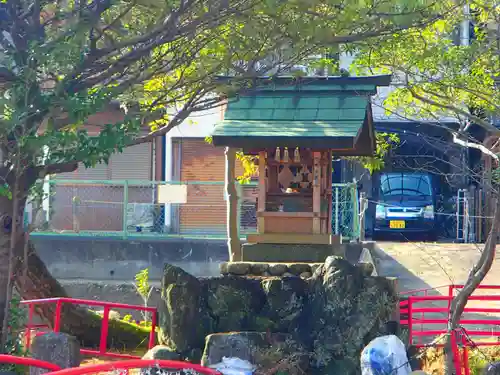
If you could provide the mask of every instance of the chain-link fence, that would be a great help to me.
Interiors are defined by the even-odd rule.
[[[355,183],[348,183],[344,184],[332,184],[332,232],[346,239],[355,239],[359,238],[359,200],[357,186]]]
[[[64,234],[108,236],[177,236],[226,238],[227,204],[224,183],[219,181],[197,182],[110,180],[97,181],[77,180],[50,180],[46,182],[44,199],[40,202],[33,202],[29,205],[26,217],[34,232],[51,234],[55,233]],[[356,184],[333,184],[332,192],[332,231],[348,239],[359,238],[359,211]],[[239,232],[241,236],[257,231],[256,201],[258,194],[258,185],[252,184],[237,185],[238,199]]]
[[[179,182],[133,181],[92,181],[70,180],[49,180],[47,184],[47,193],[43,202],[33,202],[28,209],[27,217],[35,232],[44,233],[63,233],[105,235],[154,235],[205,236],[226,237],[226,228],[227,206],[224,182]],[[237,184],[239,199],[238,211],[241,236],[256,231],[256,184],[243,185]]]

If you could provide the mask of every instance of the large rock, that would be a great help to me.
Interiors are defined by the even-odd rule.
[[[303,345],[294,339],[291,335],[280,333],[254,332],[236,332],[232,333],[220,333],[207,336],[205,348],[203,355],[201,364],[204,366],[212,366],[221,362],[223,357],[236,357],[248,361],[257,367],[257,372],[264,373],[268,370],[274,369],[282,363],[290,367],[290,369],[283,367],[284,373],[293,374],[296,370],[296,373],[303,373],[309,367],[309,360],[307,352]]]
[[[223,332],[238,331],[257,330],[261,322],[260,313],[267,300],[259,280],[232,276],[226,277],[210,278],[203,281],[208,309],[214,320],[213,332]]]
[[[227,270],[229,274],[236,275],[245,275],[249,273],[250,271],[250,265],[249,263],[239,262],[231,262],[227,264]]]
[[[161,300],[158,307],[159,313],[159,328],[158,339],[159,343],[167,346],[178,353],[183,353],[193,348],[198,348],[202,347],[204,338],[207,334],[213,331],[211,319],[206,308],[206,303],[203,297],[202,290],[202,285],[198,279],[179,268],[168,264],[165,267],[162,282]]]
[[[484,375],[499,375],[500,373],[500,362],[494,362],[486,365],[484,369]]]
[[[156,346],[148,350],[144,356],[143,355],[142,359],[147,360],[155,359],[164,360],[180,360],[181,356],[177,353],[172,350],[168,347],[163,345],[156,345]]]
[[[163,345],[158,345],[146,351],[146,354],[141,358],[145,360],[150,360],[154,359],[159,360],[174,360],[178,361],[181,360],[181,356],[177,353],[173,351],[168,347]],[[162,370],[155,368],[143,368],[139,371],[141,375],[158,375],[162,374]]]
[[[366,344],[384,331],[384,327],[397,303],[397,293],[391,282],[384,278],[369,276],[366,269],[354,265],[342,258],[328,257],[325,263],[315,267],[313,275],[306,280],[296,276],[260,278],[228,276],[198,280],[176,267],[166,265],[162,291],[162,305],[160,309],[160,342],[185,357],[195,360],[203,349],[206,335],[219,332],[236,332],[229,335],[209,335],[204,357],[210,362],[219,361],[223,351],[227,355],[234,355],[262,337],[262,332],[249,338],[237,331],[267,332],[270,336],[280,332],[297,344],[306,348],[315,370],[330,374],[353,374],[359,371],[359,355]],[[271,265],[267,272],[286,272],[286,265]],[[274,358],[275,364],[283,364],[279,358]],[[287,358],[288,363],[294,363],[295,359]],[[274,356],[279,357],[279,353],[273,349]],[[233,352],[228,349],[232,344]],[[290,368],[284,371],[290,374]]]
[[[79,367],[81,362],[80,347],[78,340],[73,336],[59,332],[51,332],[34,338],[31,347],[31,357],[37,359],[55,364],[64,369],[64,368]],[[39,375],[49,372],[49,370],[34,367],[30,367],[30,375]]]
[[[289,272],[293,274],[294,275],[299,275],[302,273],[307,272],[311,272],[311,267],[309,264],[305,263],[296,263],[294,264],[290,264],[288,267]]]
[[[397,303],[397,297],[389,281],[384,278],[366,276],[363,269],[354,266],[344,259],[336,257],[328,257],[324,265],[317,269],[313,277],[309,279],[310,287],[309,293],[310,302],[309,306],[311,316],[309,329],[312,337],[313,357],[313,364],[317,367],[327,368],[328,373],[352,373],[357,371],[359,364],[359,353],[365,345],[383,329]]]
[[[308,285],[306,281],[297,277],[287,277],[283,278],[277,277],[262,280],[262,284],[266,297],[266,304],[264,312],[275,324],[273,330],[277,332],[287,332],[293,334],[298,334],[300,329],[306,326],[307,320],[307,316],[305,307],[308,301]]]
[[[286,264],[281,263],[277,263],[275,264],[271,264],[268,271],[271,275],[276,276],[280,276],[284,274],[287,270],[288,268]]]

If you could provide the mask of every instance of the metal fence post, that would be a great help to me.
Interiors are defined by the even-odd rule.
[[[341,234],[339,232],[339,187],[337,186],[335,186],[335,234],[337,235]]]
[[[124,240],[128,237],[127,221],[128,215],[128,209],[129,191],[129,187],[128,180],[124,180],[123,190],[123,224],[122,228]]]
[[[352,233],[351,240],[360,238],[360,230],[359,213],[360,213],[358,192],[356,183],[351,184],[351,191],[353,206],[353,216]]]
[[[367,206],[366,192],[361,192],[360,195],[360,200],[359,221],[359,237],[360,241],[364,241],[365,239],[365,214]]]

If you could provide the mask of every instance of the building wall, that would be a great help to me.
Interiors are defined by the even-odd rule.
[[[124,149],[122,153],[116,153],[111,156],[108,164],[103,163],[91,168],[87,168],[81,163],[75,172],[58,174],[50,177],[55,183],[45,183],[45,189],[51,198],[44,200],[43,205],[46,220],[50,225],[50,230],[59,231],[119,231],[123,229],[123,211],[124,191],[123,184],[119,183],[114,185],[95,182],[91,184],[73,182],[69,183],[57,182],[63,180],[137,180],[148,181],[154,178],[155,158],[155,149],[152,142],[136,145]],[[116,108],[89,117],[86,128],[90,135],[98,135],[103,124],[116,123],[122,120],[123,112]],[[129,188],[129,203],[153,203],[155,198],[153,186],[137,186]],[[81,202],[77,207],[74,203],[75,198]],[[27,207],[29,213],[32,207]]]

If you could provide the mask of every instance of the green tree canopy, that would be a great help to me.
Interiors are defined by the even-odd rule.
[[[0,197],[0,210],[6,222],[14,222],[0,237],[0,295],[0,314],[7,297],[2,294],[13,273],[5,265],[25,251],[21,217],[29,187],[48,174],[74,170],[80,162],[89,167],[107,161],[112,152],[119,152],[126,146],[149,141],[178,125],[191,113],[216,106],[246,88],[247,80],[239,80],[238,84],[219,86],[214,78],[222,73],[250,79],[259,75],[278,75],[289,71],[294,64],[308,63],[310,56],[337,52],[339,44],[360,42],[369,38],[392,37],[393,33],[427,25],[446,16],[457,7],[451,0],[291,0],[3,0],[0,4],[1,52],[0,65],[0,147],[3,161],[0,176],[11,192]],[[23,284],[22,292],[31,298],[64,294],[62,288],[50,276],[35,252],[24,252],[31,282]],[[124,109],[123,120],[105,125],[97,136],[90,137],[84,126],[89,116],[105,110],[116,103]],[[86,334],[90,329],[80,324],[78,333]],[[332,64],[327,58],[322,64]]]
[[[3,141],[4,160],[13,165],[16,157],[25,168],[42,168],[44,173],[57,172],[67,162],[82,161],[87,167],[106,160],[110,154],[128,145],[147,141],[179,124],[192,112],[218,105],[226,98],[244,88],[244,82],[234,87],[217,87],[213,77],[219,74],[231,74],[245,77],[286,72],[294,64],[305,61],[311,55],[336,50],[339,43],[350,43],[423,25],[440,17],[452,7],[444,1],[438,5],[424,1],[403,1],[359,2],[298,0],[290,2],[250,0],[228,1],[154,1],[150,0],[38,1],[10,0],[2,4],[3,55],[0,136]],[[123,122],[107,125],[97,137],[89,137],[83,126],[88,116],[106,109],[115,100],[128,110]],[[145,135],[140,131],[150,126],[149,134]]]
[[[431,120],[446,128],[453,135],[453,142],[465,147],[476,148],[498,162],[500,130],[495,126],[494,119],[500,119],[500,94],[498,87],[500,76],[500,7],[497,0],[474,0],[460,5],[454,12],[422,28],[412,28],[396,33],[389,38],[368,41],[359,48],[355,64],[360,72],[390,72],[397,78],[395,88],[385,100],[385,106],[390,113],[396,112],[406,118]],[[488,173],[481,174],[480,181],[489,198],[493,192],[497,194],[497,202],[488,199],[485,209],[491,229],[483,250],[471,270],[463,287],[451,302],[448,326],[446,374],[455,374],[450,338],[460,327],[460,321],[469,297],[483,280],[489,271],[494,260],[500,221],[500,201],[497,187],[489,183]],[[480,127],[493,142],[483,144],[483,137],[475,137],[471,131],[475,127]],[[451,126],[440,121],[444,116],[456,118],[458,126]]]
[[[455,117],[462,125],[458,132],[464,132],[471,123],[482,127],[489,132],[498,133],[498,129],[492,123],[492,119],[500,116],[500,93],[497,87],[500,77],[500,7],[494,1],[485,0],[472,2],[466,6],[462,4],[455,11],[423,28],[412,28],[396,33],[389,38],[367,41],[357,52],[356,66],[358,73],[375,72],[391,73],[397,78],[396,89],[390,93],[384,104],[388,111],[399,113],[406,117],[438,121],[442,116]]]

